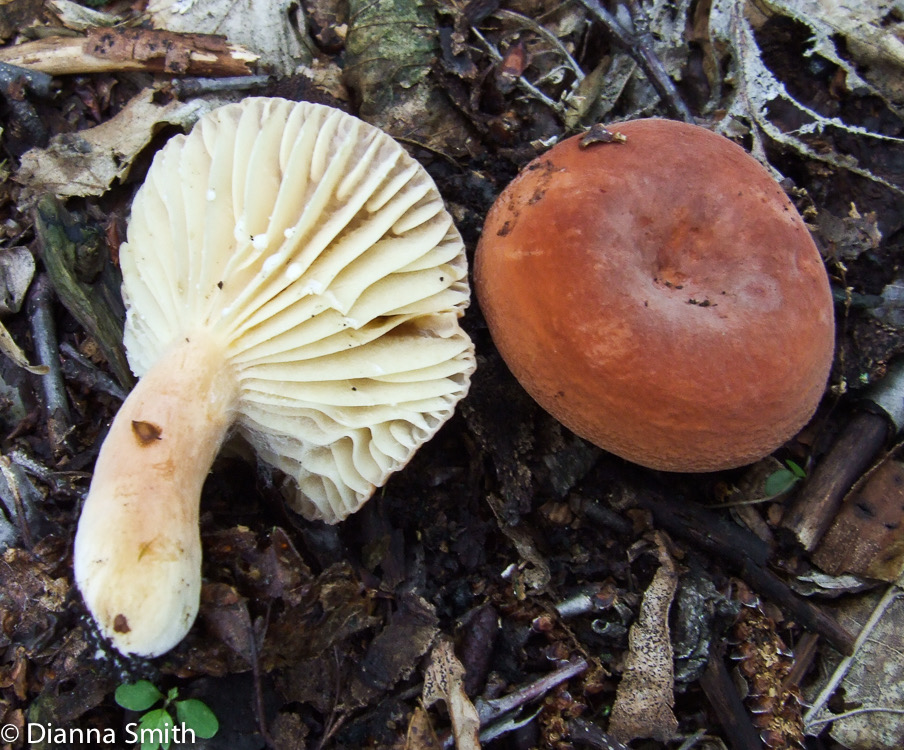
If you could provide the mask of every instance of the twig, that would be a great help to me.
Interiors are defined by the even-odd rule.
[[[710,512],[698,504],[689,501],[678,504],[666,501],[650,492],[637,493],[636,501],[642,507],[652,512],[657,525],[669,532],[690,542],[696,547],[717,556],[760,593],[790,613],[802,626],[823,636],[843,654],[851,654],[855,639],[840,624],[815,605],[798,597],[783,581],[764,567],[768,563],[769,547],[754,535]]]
[[[26,453],[21,447],[15,447],[7,455],[11,462],[22,469],[25,473],[52,487],[55,492],[62,493],[75,497],[82,497],[84,490],[74,486],[74,482],[89,480],[91,476],[90,472],[76,471],[54,471]]]
[[[725,665],[721,654],[713,647],[706,668],[700,679],[700,684],[726,735],[731,738],[731,745],[734,750],[761,750],[762,744],[758,733],[750,720],[749,715],[735,686],[734,682]]]
[[[670,77],[653,51],[652,36],[647,32],[638,33],[632,29],[628,29],[596,0],[578,0],[597,20],[604,24],[618,45],[622,47],[642,69],[672,115],[686,122],[694,123],[694,118]]]
[[[39,363],[48,368],[47,374],[42,376],[40,381],[44,399],[44,405],[48,434],[54,454],[58,453],[66,448],[65,439],[72,428],[67,395],[64,385],[57,338],[51,306],[53,295],[51,284],[46,274],[42,273],[34,281],[28,299],[28,307],[33,338]]]
[[[579,658],[566,663],[532,683],[499,698],[488,700],[478,699],[474,701],[481,727],[481,740],[486,741],[499,735],[491,731],[491,725],[505,715],[541,698],[549,691],[560,684],[584,672],[588,667],[587,661]],[[443,748],[451,748],[454,744],[454,737],[451,733],[443,739]],[[511,731],[528,722],[518,721],[506,724],[506,731]]]
[[[0,456],[0,471],[13,497],[17,525],[23,541],[27,549],[32,549],[34,545],[28,519],[28,515],[19,485],[19,479],[9,458],[5,456]]]
[[[706,735],[706,729],[699,729],[693,734],[685,739],[679,747],[678,750],[690,750],[697,745],[700,740]]]
[[[31,70],[12,64],[0,62],[0,86],[6,91],[15,84],[24,83],[29,91],[41,97],[50,96],[51,91],[50,87],[53,79],[51,75],[39,71]]]
[[[494,15],[498,18],[507,18],[515,21],[523,25],[549,42],[560,52],[567,62],[569,67],[575,75],[578,82],[582,81],[585,77],[584,73],[576,61],[561,42],[558,37],[543,26],[532,19],[521,14],[513,11],[502,9],[497,9],[490,15]]]
[[[51,77],[42,73],[29,71],[19,66],[0,63],[0,95],[9,108],[13,120],[18,122],[23,131],[28,134],[31,144],[41,146],[45,145],[50,137],[43,121],[25,94],[30,92],[42,97],[49,97]]]
[[[550,690],[563,682],[586,671],[588,664],[584,659],[578,659],[567,663],[532,683],[500,698],[488,700],[478,699],[475,703],[482,725],[494,720],[508,712],[540,698]]]
[[[258,730],[268,750],[276,750],[276,746],[270,734],[267,724],[263,683],[260,662],[260,644],[258,639],[263,642],[265,631],[257,632],[249,616],[247,620],[249,653],[251,662],[254,685],[254,709],[258,724]],[[273,602],[269,602],[264,623],[269,622],[270,608]]]
[[[824,719],[816,719],[817,715],[821,712],[848,672],[860,650],[868,639],[890,606],[903,594],[898,586],[893,584],[889,587],[863,627],[854,643],[852,652],[841,660],[828,682],[819,694],[804,717],[805,732],[809,734],[812,727],[830,720],[835,720],[836,716]]]
[[[265,86],[270,82],[271,77],[267,75],[251,75],[249,76],[233,76],[217,78],[199,77],[175,79],[170,84],[171,90],[180,99],[185,99],[215,93],[247,90]]]
[[[880,415],[863,411],[852,418],[828,453],[819,463],[796,497],[786,508],[781,522],[782,527],[791,531],[806,550],[812,552],[824,535],[835,518],[844,498],[857,478],[868,468],[887,440],[890,432],[890,423]]]
[[[564,113],[564,108],[562,104],[549,97],[522,76],[518,76],[516,80],[517,84],[532,96],[540,101],[560,115]],[[494,61],[499,62],[503,60],[503,56],[490,41],[485,38],[476,27],[472,27],[472,31],[485,47]]]
[[[205,34],[185,34],[153,29],[93,29],[84,37],[48,37],[0,49],[0,61],[53,75],[138,70],[175,74],[236,76],[250,73],[250,65],[258,59],[257,55],[238,45],[228,43],[221,37]]]
[[[329,716],[326,721],[322,735],[317,745],[315,750],[323,750],[324,746],[339,730],[342,726],[347,718],[347,714],[338,712],[342,686],[342,670],[341,659],[338,646],[334,645],[333,650],[333,658],[335,665],[335,681]]]
[[[82,355],[68,342],[64,342],[60,348],[61,352],[66,355],[62,363],[63,374],[67,377],[90,389],[104,393],[121,401],[125,400],[127,393],[112,377],[98,368],[89,360]]]
[[[819,636],[813,633],[804,633],[795,647],[794,652],[794,659],[791,670],[785,678],[782,684],[782,689],[787,690],[793,687],[800,686],[804,677],[808,673],[816,654],[819,641]]]
[[[809,726],[813,728],[839,720],[867,713],[886,713],[896,715],[904,715],[904,709],[899,709],[880,706],[865,706],[838,714],[834,714],[816,720]]]

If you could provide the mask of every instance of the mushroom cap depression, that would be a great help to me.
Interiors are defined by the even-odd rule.
[[[811,417],[823,393],[833,358],[834,326],[832,297],[822,260],[801,217],[770,173],[736,144],[699,126],[652,118],[610,126],[627,141],[581,146],[581,135],[567,139],[528,165],[497,199],[488,216],[475,258],[475,289],[498,351],[526,390],[565,426],[604,449],[647,467],[680,472],[709,471],[745,465],[767,455],[795,434]]]
[[[123,293],[129,309],[124,337],[131,367],[142,376],[177,338],[197,329],[215,332],[239,381],[236,428],[262,459],[284,471],[298,487],[290,502],[307,517],[336,522],[359,508],[451,415],[458,400],[466,394],[475,362],[471,341],[457,323],[470,299],[463,243],[430,176],[397,142],[381,131],[339,110],[311,103],[251,97],[203,116],[189,135],[173,137],[160,152],[133,204],[127,243],[122,249]]]

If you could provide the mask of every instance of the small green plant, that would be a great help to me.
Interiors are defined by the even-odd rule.
[[[782,494],[790,490],[793,486],[806,477],[806,473],[804,469],[795,462],[789,459],[785,463],[786,468],[778,469],[767,477],[765,483],[764,488],[766,496],[771,498]]]
[[[215,715],[205,703],[196,699],[178,699],[178,688],[173,687],[165,695],[146,679],[135,683],[119,685],[114,694],[115,702],[125,709],[142,713],[137,725],[134,729],[127,728],[131,739],[140,743],[141,750],[168,750],[173,742],[191,741],[190,731],[196,737],[206,739],[213,737],[219,729],[219,723]],[[163,706],[150,710],[162,700]],[[173,709],[178,722],[178,726],[172,716]]]

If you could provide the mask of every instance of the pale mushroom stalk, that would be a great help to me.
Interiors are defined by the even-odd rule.
[[[187,136],[174,136],[157,155],[132,204],[127,241],[119,248],[127,317],[123,338],[131,367],[141,380],[120,411],[102,448],[76,536],[74,577],[101,631],[123,653],[156,656],[170,649],[188,632],[199,608],[201,557],[198,524],[200,489],[228,432],[285,475],[281,488],[288,504],[306,517],[335,524],[353,513],[441,427],[467,392],[475,361],[473,344],[457,322],[469,301],[465,247],[428,173],[388,135],[339,110],[304,102],[252,97],[206,114]]]
[[[172,347],[137,384],[118,413],[100,452],[77,530],[74,553],[77,583],[102,632],[115,640],[121,651],[155,655],[167,651],[182,639],[197,615],[201,582],[201,546],[198,526],[200,489],[234,419],[238,388],[234,373],[226,364],[224,346],[207,333],[197,333]]]

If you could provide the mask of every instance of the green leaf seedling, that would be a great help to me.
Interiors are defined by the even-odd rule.
[[[117,704],[128,710],[142,713],[136,728],[131,732],[139,740],[141,750],[168,750],[173,742],[185,738],[190,731],[191,736],[206,739],[213,737],[219,729],[219,723],[213,712],[203,701],[196,699],[178,699],[178,688],[173,687],[165,695],[149,681],[141,680],[135,683],[121,685],[115,690],[114,698]],[[152,708],[162,700],[164,704],[158,708]],[[172,718],[175,710],[176,721]]]
[[[766,496],[771,498],[785,493],[800,481],[806,477],[806,473],[804,469],[795,462],[789,459],[785,461],[786,468],[782,468],[777,470],[768,476],[765,482],[764,488]]]

